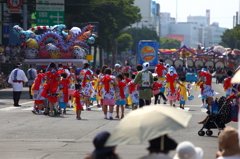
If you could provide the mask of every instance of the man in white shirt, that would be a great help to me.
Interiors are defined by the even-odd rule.
[[[31,64],[30,67],[27,72],[27,76],[28,80],[29,91],[30,99],[34,99],[33,98],[31,94],[31,89],[35,79],[37,75],[37,73],[36,69],[32,68]]]
[[[23,70],[22,69],[22,65],[21,63],[17,63],[16,67],[11,73],[9,77],[8,83],[12,84],[13,90],[13,99],[14,103],[13,106],[18,107],[22,105],[19,105],[19,102],[22,90],[23,90],[23,84],[24,82],[24,86],[28,80]]]

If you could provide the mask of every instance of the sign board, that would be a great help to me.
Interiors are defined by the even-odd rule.
[[[9,24],[4,24],[3,27],[3,37],[5,38],[9,38]]]
[[[64,0],[36,0],[37,3],[57,3],[55,4],[48,5],[46,4],[37,4],[36,7],[36,22],[37,26],[53,26],[59,24],[64,24],[64,7],[65,9],[64,5],[58,5],[60,4],[64,4]]]
[[[22,3],[22,0],[7,0],[7,4],[8,4],[10,8],[16,9],[20,7],[21,7]]]
[[[157,10],[156,1],[152,1],[152,7],[151,5],[152,14],[156,14],[157,12]]]
[[[9,10],[8,8],[8,13],[13,14],[21,14],[22,13],[22,9],[18,9],[20,8],[22,4],[22,0],[7,0],[7,3],[10,8]]]
[[[140,41],[138,45],[138,54],[139,64],[143,64],[145,62],[149,62],[150,66],[156,66],[158,63],[158,54],[159,44],[155,41],[148,40],[144,41],[145,40],[141,41]]]

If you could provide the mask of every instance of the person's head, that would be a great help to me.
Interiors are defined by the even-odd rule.
[[[101,73],[105,74],[105,69],[108,68],[107,65],[103,65],[101,71]]]
[[[53,62],[51,62],[49,66],[51,67],[49,68],[53,68],[52,69],[56,67],[56,64]]]
[[[123,75],[124,79],[130,78],[129,77],[129,73],[124,73]]]
[[[81,88],[81,84],[77,83],[76,85],[75,83],[75,88],[76,90],[80,90]]]
[[[101,71],[99,70],[101,69],[96,69],[96,74],[99,75]]]
[[[195,147],[191,142],[185,141],[183,142],[182,142],[178,145],[176,149],[177,153],[174,157],[173,159],[202,159],[203,155],[203,150],[199,147]]]
[[[219,148],[222,149],[222,155],[225,156],[232,156],[236,154],[238,154],[240,153],[239,140],[238,135],[238,131],[234,128],[229,126],[227,127],[222,131],[221,132],[218,137],[218,140]]]
[[[163,63],[165,61],[163,59],[159,59],[159,62]]]
[[[22,69],[22,64],[21,63],[17,63],[16,66],[16,68]]]
[[[154,77],[154,80],[155,82],[158,81],[158,77]]]
[[[148,149],[150,153],[157,153],[161,152],[167,154],[168,154],[169,151],[174,150],[176,149],[177,145],[176,141],[175,141],[169,137],[167,136],[169,135],[165,135],[161,136],[157,138],[153,139],[149,141],[150,145],[147,149]]]
[[[134,79],[135,79],[136,75],[134,74],[132,74],[131,78]]]
[[[186,77],[185,76],[181,76],[180,79],[180,81],[185,82],[186,81]]]
[[[122,74],[118,74],[117,77],[117,81],[119,82],[123,80],[124,78]]]
[[[115,68],[113,68],[117,71],[120,69],[121,65],[119,64],[115,64]]]
[[[137,71],[141,71],[143,68],[141,64],[138,64],[136,68],[137,68]]]
[[[206,98],[206,102],[208,105],[212,105],[213,103],[213,99],[214,101],[213,97],[209,96]]]
[[[61,77],[64,79],[68,78],[67,77],[67,74],[65,73],[61,73]]]
[[[233,72],[234,71],[228,70],[227,73],[228,76],[232,76]]]
[[[59,63],[58,66],[58,68],[62,68],[63,67],[62,63]]]
[[[104,147],[106,146],[104,146],[106,142],[110,136],[110,133],[106,131],[103,131],[96,135],[93,141],[93,142],[95,149],[92,153],[92,155],[96,157],[96,158],[100,158],[100,155],[102,159],[104,159],[110,156],[113,156],[114,154],[114,153],[116,146]]]
[[[84,63],[84,65],[83,69],[85,69],[90,68],[90,64],[88,63]]]
[[[105,74],[108,75],[106,74],[111,75],[112,72],[110,68],[106,68],[104,72],[104,74]]]
[[[129,66],[129,63],[126,63],[126,66]]]

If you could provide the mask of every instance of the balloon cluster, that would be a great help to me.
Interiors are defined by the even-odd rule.
[[[70,30],[65,30],[66,28],[65,24],[56,25],[51,27],[47,26],[38,26],[30,29],[26,31],[17,25],[13,26],[13,33],[21,40],[26,44],[24,49],[26,58],[29,59],[74,59],[72,58],[81,59],[85,59],[88,52],[88,48],[89,48],[88,44],[94,44],[95,40],[96,40],[97,36],[92,33],[93,26],[89,25],[86,26],[81,29],[77,27],[74,27]],[[38,35],[36,33],[37,30],[45,31],[42,34]]]

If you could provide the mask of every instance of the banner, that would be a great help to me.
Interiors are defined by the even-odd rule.
[[[153,41],[140,41],[138,47],[138,54],[139,64],[143,64],[145,62],[149,62],[150,64],[150,66],[156,66],[158,63],[158,52],[159,44],[157,42]]]

